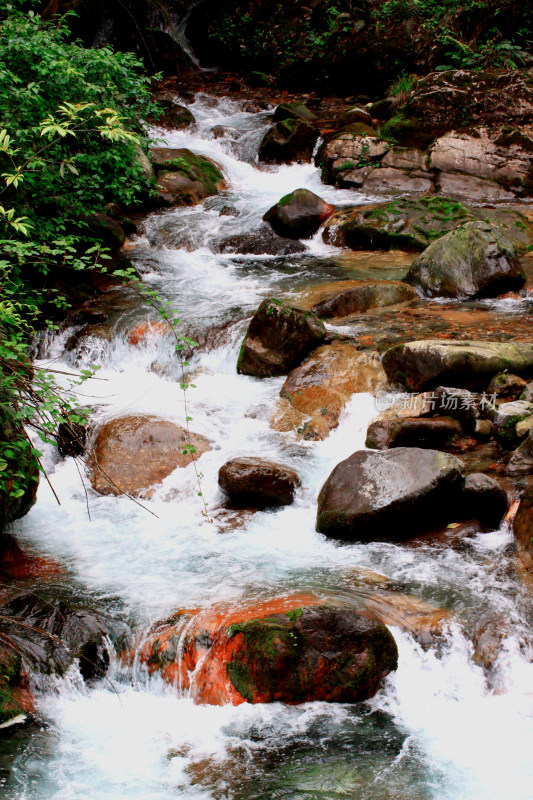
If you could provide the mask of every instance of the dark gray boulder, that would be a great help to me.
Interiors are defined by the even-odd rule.
[[[261,507],[289,505],[293,502],[295,490],[300,484],[300,479],[295,471],[281,464],[255,457],[240,457],[229,460],[219,469],[218,482],[220,487],[235,505]]]
[[[318,499],[317,530],[329,537],[349,541],[403,540],[454,520],[454,508],[463,488],[463,463],[452,455],[429,449],[411,448],[397,448],[380,452],[358,451],[336,466],[323,486]]]
[[[335,211],[335,207],[327,203],[317,195],[302,187],[283,197],[263,215],[263,220],[269,223],[273,229],[278,235],[292,239],[311,238],[316,232],[322,223]]]

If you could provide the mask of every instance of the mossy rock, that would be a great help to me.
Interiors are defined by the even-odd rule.
[[[157,184],[162,201],[170,205],[186,206],[193,205],[210,196],[218,194],[224,187],[224,177],[220,166],[208,158],[194,153],[187,149],[153,148],[151,155],[154,166],[158,172],[157,179]]]
[[[285,613],[232,625],[227,629],[226,636],[230,641],[231,657],[226,666],[228,677],[236,691],[248,702],[279,702],[296,703],[322,700],[330,702],[355,702],[367,699],[375,694],[385,676],[397,667],[397,648],[393,637],[384,625],[361,616],[352,609],[341,609],[324,606],[311,606],[292,610]]]
[[[259,161],[276,164],[298,162],[308,162],[312,160],[313,151],[319,136],[318,130],[300,118],[288,118],[278,122],[266,132],[259,146]]]

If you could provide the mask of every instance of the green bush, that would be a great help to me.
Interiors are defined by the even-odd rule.
[[[13,483],[13,465],[24,453],[38,458],[24,432],[24,426],[33,426],[45,440],[53,440],[58,423],[66,414],[71,416],[76,405],[70,392],[61,392],[50,374],[28,372],[28,348],[36,327],[45,325],[49,310],[66,306],[66,300],[54,287],[55,272],[68,270],[105,269],[109,256],[90,220],[110,200],[126,208],[134,206],[140,196],[151,188],[143,173],[138,150],[148,145],[140,120],[155,112],[149,93],[150,81],[133,55],[113,52],[109,47],[91,50],[69,40],[65,22],[43,23],[33,12],[23,13],[8,4],[0,13],[0,430],[18,431],[18,438],[0,441],[0,491],[16,498],[22,490],[23,474]]]

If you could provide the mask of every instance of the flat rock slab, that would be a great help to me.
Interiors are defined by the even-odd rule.
[[[320,317],[325,319],[332,318],[340,318],[355,314],[364,313],[368,310],[412,302],[418,299],[417,294],[413,287],[400,281],[380,281],[363,280],[353,283],[351,287],[332,295],[313,306],[312,310]]]
[[[463,463],[454,456],[429,449],[411,448],[399,448],[380,452],[358,451],[336,466],[323,486],[318,499],[317,530],[329,537],[347,541],[403,540],[452,520],[454,505],[463,488]]]
[[[383,357],[383,365],[390,381],[404,385],[409,391],[421,391],[441,385],[472,388],[479,387],[485,388],[495,374],[504,370],[525,375],[533,373],[533,344],[524,342],[510,343],[465,340],[461,341],[421,340],[403,344],[390,348]]]
[[[135,495],[143,493],[155,484],[159,483],[178,467],[186,467],[192,460],[192,454],[183,450],[189,445],[189,440],[185,430],[169,421],[150,416],[141,415],[135,416],[131,415],[115,419],[102,426],[98,431],[93,445],[90,464],[90,475],[92,487],[101,495],[118,495],[124,493]],[[192,433],[190,439],[190,444],[196,449],[196,458],[210,449],[210,443],[204,436]]]

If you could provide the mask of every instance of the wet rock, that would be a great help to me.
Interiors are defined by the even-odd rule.
[[[264,135],[259,148],[259,158],[261,162],[274,164],[298,162],[311,162],[314,148],[319,136],[318,130],[301,119],[286,119],[277,123]]]
[[[511,447],[516,445],[519,441],[516,431],[516,425],[521,421],[533,415],[533,404],[526,401],[517,400],[513,402],[503,403],[498,406],[497,412],[494,421],[494,433],[501,444]]]
[[[482,473],[472,473],[466,477],[464,487],[458,503],[457,512],[460,518],[478,520],[482,525],[484,530],[497,530],[508,510],[508,501],[506,492],[495,479]]]
[[[526,475],[533,472],[533,431],[530,431],[524,440],[520,445],[513,453],[507,465],[507,473],[513,476]]]
[[[103,242],[113,248],[121,248],[125,242],[126,236],[124,230],[119,222],[111,216],[105,213],[93,213],[86,216],[85,220],[94,234]]]
[[[314,314],[291,307],[276,299],[270,298],[263,301],[254,315],[242,344],[237,363],[237,372],[262,378],[286,374],[301,362],[310,351],[320,345],[326,336],[325,327]]]
[[[8,646],[1,643],[0,648],[0,725],[4,725],[10,721],[32,712],[34,708],[34,700],[29,687],[29,677],[23,667],[21,655]]]
[[[39,465],[30,445],[21,447],[21,443],[26,441],[24,431],[6,418],[0,426],[1,439],[4,444],[13,446],[12,456],[3,455],[3,460],[7,463],[4,469],[5,483],[5,490],[0,492],[0,535],[5,525],[26,515],[36,501],[37,491],[39,483]]]
[[[470,222],[449,233],[430,245],[413,263],[406,279],[428,297],[446,297],[459,298],[494,297],[506,291],[520,289],[526,281],[526,277],[521,268],[514,245],[489,224],[481,222]]]
[[[38,592],[20,592],[9,598],[0,608],[10,638],[27,663],[41,673],[63,675],[77,658],[79,662],[79,670],[85,680],[102,677],[106,673],[109,663],[108,638],[115,639],[126,633],[126,627],[97,605],[89,603],[85,597],[82,601],[71,597],[59,586],[40,587]]]
[[[358,451],[335,467],[322,488],[318,499],[317,530],[329,537],[349,541],[402,540],[450,521],[453,517],[453,509],[463,487],[463,463],[453,456],[430,449],[410,448],[397,448],[381,452]]]
[[[413,418],[404,418],[396,420],[378,420],[370,424],[367,432],[366,447],[382,450],[397,447],[415,447],[429,449],[439,449],[449,445],[462,436],[463,430],[459,422],[449,417],[433,417],[429,419],[417,417]]]
[[[481,440],[487,440],[491,438],[492,432],[492,422],[487,419],[476,419],[473,435],[477,438]]]
[[[416,291],[410,286],[400,281],[381,281],[361,280],[350,288],[321,301],[312,308],[313,312],[322,318],[344,317],[353,314],[364,313],[371,309],[411,302],[417,299]]]
[[[152,120],[157,126],[169,129],[181,129],[188,128],[195,124],[196,120],[192,112],[187,108],[174,102],[172,98],[168,97],[161,97],[156,100],[163,111],[163,115],[157,119]]]
[[[525,567],[529,569],[533,568],[533,481],[530,480],[526,489],[521,498],[519,507],[513,523],[513,532],[516,549],[519,557]]]
[[[84,455],[87,436],[87,430],[86,425],[68,418],[59,424],[57,432],[57,445],[59,453],[62,457],[72,456],[76,457]]]
[[[291,103],[289,104],[282,104],[278,105],[274,113],[273,119],[277,122],[289,119],[294,120],[302,120],[311,125],[315,125],[318,120],[318,117],[309,107],[302,103]]]
[[[277,234],[292,239],[311,238],[325,220],[335,211],[335,207],[323,201],[320,197],[306,189],[297,189],[282,198],[264,214],[263,220],[270,224]]]
[[[501,372],[494,376],[488,385],[487,392],[490,395],[496,395],[499,400],[506,401],[524,400],[528,401],[528,399],[521,396],[527,384],[521,377],[505,372]],[[531,392],[532,398],[529,402],[533,401],[533,392]]]
[[[513,372],[527,374],[533,372],[533,344],[522,342],[517,343],[507,342],[423,340],[398,345],[387,350],[383,358],[383,365],[390,381],[402,384],[410,391],[421,391],[446,383],[459,387],[474,387],[485,386],[488,379],[496,373],[507,369]]]
[[[178,467],[186,467],[192,460],[192,455],[186,449],[190,443],[195,449],[197,458],[210,449],[210,443],[206,438],[198,434],[192,433],[189,441],[184,429],[168,421],[145,415],[130,415],[117,418],[103,425],[97,432],[91,452],[90,475],[92,487],[100,494],[111,494],[118,495],[122,493],[137,495],[144,493],[155,484],[159,483]]]
[[[278,236],[272,229],[265,225],[250,233],[233,235],[225,238],[213,246],[214,252],[261,255],[265,254],[277,256],[298,254],[306,250],[305,245],[295,240]]]
[[[137,346],[144,343],[149,339],[160,338],[167,334],[169,334],[171,330],[169,323],[161,320],[156,321],[152,320],[146,322],[140,323],[133,328],[128,334],[127,340],[130,345]]]
[[[153,148],[152,153],[152,158],[158,169],[157,184],[160,198],[162,202],[168,205],[186,206],[193,205],[210,196],[218,194],[224,186],[224,178],[220,167],[208,158],[192,153],[189,149]]]
[[[288,376],[279,394],[291,404],[291,409],[301,414],[293,422],[289,415],[287,428],[283,428],[278,417],[276,429],[296,429],[307,439],[323,439],[337,426],[343,409],[352,395],[357,392],[377,392],[386,388],[388,384],[377,353],[369,351],[362,352],[349,342],[335,341],[333,343],[319,347],[310,354],[301,365],[292,370]]]
[[[215,139],[222,138],[230,138],[234,140],[238,139],[241,135],[239,131],[235,129],[226,127],[222,125],[217,125],[210,129],[210,132]]]
[[[267,604],[262,617],[260,609],[234,613],[224,620],[199,620],[196,626],[189,626],[182,660],[191,671],[192,694],[196,701],[209,704],[282,702],[292,704],[316,701],[351,703],[367,699],[375,694],[387,674],[397,668],[397,649],[392,635],[384,625],[361,615],[355,610],[317,604],[300,606],[273,602]],[[174,679],[179,668],[174,668],[174,643],[181,629],[179,625],[174,629],[163,629],[143,648],[142,659],[151,671],[160,671],[166,680]],[[278,605],[287,608],[282,613],[275,611]]]
[[[290,468],[274,462],[258,458],[247,458],[242,457],[232,459],[224,464],[219,470],[218,481],[220,487],[228,496],[232,503],[242,506],[264,507],[289,505],[293,502],[295,490],[301,485],[298,475]]]
[[[515,427],[516,436],[519,441],[523,440],[529,433],[533,428],[533,416],[529,416],[518,422]]]

